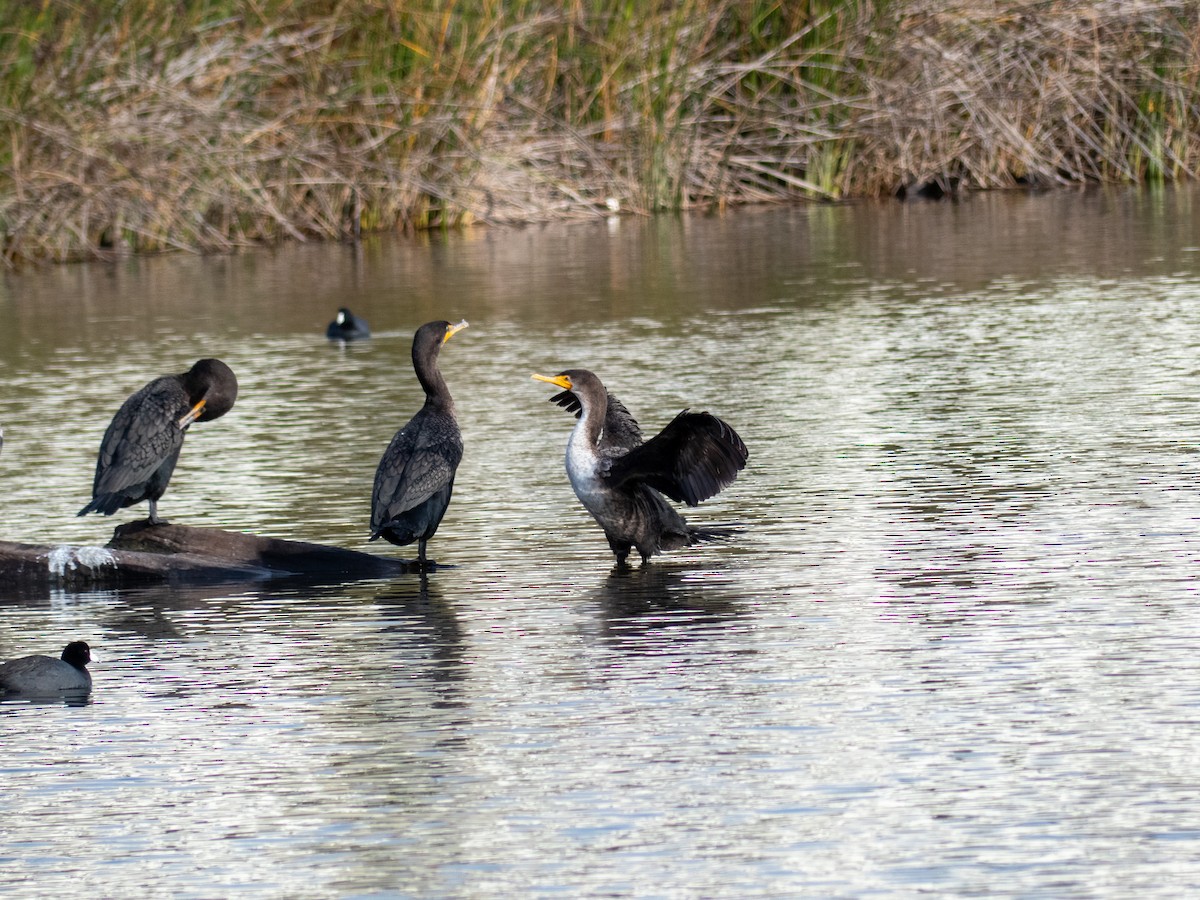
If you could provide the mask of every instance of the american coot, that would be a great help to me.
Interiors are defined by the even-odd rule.
[[[342,307],[338,311],[334,320],[328,325],[326,335],[328,339],[347,341],[362,339],[370,337],[370,331],[366,320],[357,316],[346,307]]]
[[[438,366],[440,347],[455,334],[468,326],[466,320],[454,325],[443,320],[422,325],[415,333],[412,349],[413,367],[426,396],[425,404],[392,439],[377,468],[372,498],[371,541],[381,537],[400,547],[418,541],[418,561],[422,569],[427,569],[426,544],[436,531],[450,502],[456,469],[462,457],[463,447],[452,398]]]
[[[157,378],[130,396],[116,413],[101,442],[93,485],[93,500],[78,512],[80,516],[92,512],[108,515],[144,500],[149,500],[149,522],[158,524],[157,501],[165,492],[181,450],[186,430],[193,421],[205,422],[219,418],[233,407],[238,391],[236,376],[225,363],[216,359],[201,359],[186,373]]]
[[[745,465],[749,454],[743,441],[727,423],[708,413],[681,412],[658,435],[644,442],[636,420],[591,371],[571,368],[553,377],[534,374],[534,378],[565,389],[550,400],[577,414],[578,420],[567,443],[566,470],[577,497],[601,526],[620,565],[635,546],[644,562],[658,552],[689,546],[700,541],[727,538],[737,530],[727,527],[692,528],[665,500],[662,494],[693,507],[729,485]]]
[[[66,645],[59,659],[43,655],[29,655],[0,664],[0,693],[30,696],[43,696],[67,693],[85,693],[91,691],[92,679],[86,667],[92,659],[88,643],[81,641],[74,641]]]

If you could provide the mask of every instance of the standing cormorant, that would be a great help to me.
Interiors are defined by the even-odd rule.
[[[338,311],[334,320],[328,325],[326,335],[328,339],[347,341],[369,338],[370,332],[369,327],[365,319],[357,316],[345,307],[341,307]]]
[[[418,541],[418,564],[423,571],[431,566],[426,559],[426,544],[436,531],[450,502],[456,470],[463,453],[461,434],[456,420],[453,400],[438,366],[438,357],[442,345],[469,324],[464,320],[456,325],[443,321],[429,322],[415,332],[412,348],[413,367],[426,396],[424,405],[393,437],[378,466],[373,488],[370,541],[382,537],[399,547]]]
[[[210,421],[221,417],[233,407],[238,391],[236,376],[224,362],[210,358],[198,360],[185,374],[158,377],[130,396],[118,410],[102,439],[95,472],[92,501],[79,511],[80,516],[92,512],[111,515],[121,508],[149,500],[149,524],[158,524],[157,503],[165,491],[180,453],[186,431],[193,421]]]
[[[602,528],[620,565],[635,546],[643,562],[661,551],[681,548],[701,541],[728,537],[732,530],[727,527],[696,528],[688,525],[662,495],[693,507],[730,485],[745,465],[749,454],[743,441],[727,423],[708,413],[680,412],[656,437],[644,442],[636,420],[591,371],[570,368],[553,377],[535,374],[533,378],[565,389],[550,400],[579,416],[566,446],[566,470],[577,497]]]
[[[66,645],[59,659],[43,655],[32,655],[19,658],[0,664],[0,694],[51,695],[62,693],[86,693],[92,689],[92,677],[85,667],[92,659],[88,643],[81,641],[74,641]]]

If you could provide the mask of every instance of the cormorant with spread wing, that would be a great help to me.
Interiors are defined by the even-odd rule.
[[[177,463],[187,429],[193,421],[205,422],[220,418],[233,407],[238,391],[237,379],[231,369],[220,359],[200,359],[185,373],[156,378],[126,399],[109,425],[101,442],[94,479],[93,500],[78,512],[80,516],[93,512],[110,515],[123,508],[148,499],[150,524],[159,524],[157,502],[164,493]]]
[[[422,570],[430,566],[426,559],[426,544],[436,531],[450,503],[456,469],[462,457],[463,447],[452,398],[438,365],[438,357],[443,344],[468,325],[465,320],[455,325],[445,321],[435,321],[421,326],[414,335],[412,354],[414,370],[426,396],[424,405],[392,439],[378,466],[373,489],[370,541],[381,537],[400,547],[418,541],[418,563]]]
[[[550,400],[579,416],[567,444],[566,469],[576,496],[601,526],[620,565],[635,546],[644,563],[654,554],[730,535],[729,527],[692,528],[661,495],[694,506],[720,492],[733,481],[748,459],[747,447],[732,427],[714,415],[683,410],[656,436],[644,442],[637,421],[592,371],[570,368],[553,377],[535,374],[533,378],[565,389]]]

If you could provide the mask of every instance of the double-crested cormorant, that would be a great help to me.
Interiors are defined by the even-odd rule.
[[[577,497],[602,527],[619,564],[623,563],[634,546],[644,562],[657,553],[729,536],[729,527],[690,527],[662,496],[694,506],[719,492],[734,480],[749,458],[745,444],[729,424],[708,413],[680,412],[656,437],[644,442],[636,420],[591,371],[570,368],[553,377],[535,374],[533,378],[566,389],[549,399],[579,416],[566,446],[566,470]]]
[[[187,428],[194,421],[210,421],[221,417],[233,407],[238,391],[236,376],[224,362],[210,358],[198,360],[186,373],[159,377],[133,394],[122,404],[105,433],[100,446],[93,487],[93,499],[77,515],[93,512],[109,515],[143,500],[149,500],[149,523],[158,525],[157,502],[165,491],[179,456]]]
[[[334,320],[328,325],[326,335],[328,339],[346,341],[362,339],[371,337],[369,327],[365,319],[357,316],[346,307],[342,307],[338,311]]]
[[[91,660],[90,646],[84,641],[74,641],[66,645],[59,659],[43,655],[29,655],[0,664],[0,693],[32,695],[51,695],[64,692],[79,693],[90,691],[92,686],[92,678],[86,667]]]
[[[425,404],[393,437],[380,462],[376,473],[372,500],[371,541],[381,537],[400,547],[418,541],[418,561],[422,569],[427,568],[426,544],[436,531],[450,502],[456,470],[463,453],[461,434],[456,420],[453,400],[438,367],[438,355],[443,344],[468,325],[465,320],[455,325],[445,321],[435,321],[421,326],[414,335],[412,353],[414,370],[426,396]]]

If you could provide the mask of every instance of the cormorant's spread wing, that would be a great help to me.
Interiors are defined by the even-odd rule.
[[[117,492],[145,481],[171,456],[178,453],[184,439],[184,430],[179,428],[178,422],[189,410],[187,395],[176,379],[162,378],[154,381],[132,395],[122,404],[105,433],[99,450],[93,492],[97,496]]]
[[[456,424],[439,422],[417,416],[394,436],[377,469],[372,499],[372,529],[377,529],[392,519],[419,505],[452,481],[463,452],[463,445]]]
[[[744,443],[730,425],[708,413],[694,413],[684,410],[656,436],[612,461],[606,476],[616,486],[628,481],[640,481],[673,499],[694,506],[716,494],[731,483],[746,464],[748,452]]]
[[[619,399],[608,392],[607,410],[600,445],[600,450],[628,450],[640,445],[643,439],[639,425],[634,417]],[[578,419],[582,412],[581,402],[571,390],[565,390],[549,398],[550,402],[554,403],[573,413]]]

